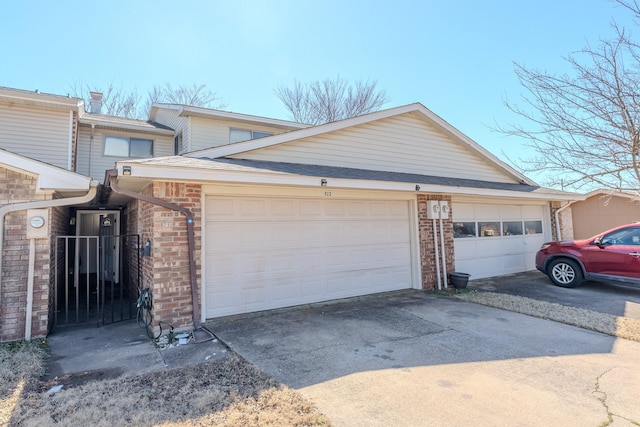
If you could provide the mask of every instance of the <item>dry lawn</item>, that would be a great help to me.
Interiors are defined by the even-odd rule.
[[[82,383],[66,377],[64,388],[56,393],[47,393],[57,382],[42,383],[38,379],[43,372],[45,348],[41,343],[0,345],[0,426],[47,426],[51,425],[72,426],[256,426],[328,426],[331,422],[296,392],[281,385],[231,351],[224,359],[207,362],[192,367],[158,373]]]
[[[612,315],[579,308],[569,307],[554,303],[523,297],[473,290],[475,291],[457,292],[452,295],[456,298],[466,301],[503,309],[580,327],[617,337],[636,341],[640,341],[640,320]]]

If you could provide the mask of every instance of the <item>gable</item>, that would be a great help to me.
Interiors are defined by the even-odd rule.
[[[340,167],[469,179],[497,182],[521,182],[516,177],[465,144],[445,132],[418,113],[409,112],[287,142],[229,155],[230,158]]]

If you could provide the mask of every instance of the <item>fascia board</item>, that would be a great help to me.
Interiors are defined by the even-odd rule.
[[[324,178],[328,180],[327,190],[334,188],[369,190],[398,191],[420,193],[437,193],[461,195],[473,195],[480,196],[552,201],[583,200],[585,196],[569,193],[561,194],[541,192],[524,192],[490,189],[423,184],[419,182],[414,183],[366,180],[346,179],[283,174],[231,171],[190,168],[170,167],[157,167],[141,164],[131,164],[131,178],[140,178],[173,181],[191,181],[213,183],[218,182],[244,184],[260,184],[320,187],[320,180]],[[127,163],[117,163],[118,177],[123,179],[123,167]],[[415,190],[416,185],[420,185],[420,191]],[[125,179],[130,177],[125,175]]]
[[[44,163],[5,151],[3,151],[2,161],[0,163],[13,170],[19,171],[38,178],[37,190],[41,191],[48,190],[85,190],[89,188],[92,181],[91,178]]]

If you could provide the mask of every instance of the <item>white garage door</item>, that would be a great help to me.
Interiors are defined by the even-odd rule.
[[[209,196],[206,200],[205,263],[205,312],[207,318],[236,314],[411,287],[411,243],[409,201],[390,201]]]
[[[536,205],[515,206],[511,205],[453,203],[455,266],[457,271],[469,273],[473,279],[502,275],[531,270],[535,269],[535,255],[544,241],[543,228],[543,206]]]

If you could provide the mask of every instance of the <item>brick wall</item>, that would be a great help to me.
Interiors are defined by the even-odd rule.
[[[151,243],[151,257],[142,257],[143,287],[151,288],[153,296],[154,328],[161,321],[165,330],[167,325],[171,325],[178,329],[187,329],[192,326],[192,304],[189,265],[189,254],[186,218],[182,213],[142,201],[136,201],[129,206],[129,223],[136,224],[137,233],[141,234],[141,242],[143,246],[148,239]],[[195,254],[198,289],[201,283],[200,270],[201,206],[201,188],[200,184],[156,182],[143,193],[160,199],[178,204],[191,210],[194,216],[195,246]]]
[[[74,235],[73,227],[69,225],[70,211],[69,207],[57,207],[51,209],[50,226],[50,235],[53,236],[51,244],[50,259],[49,294],[47,302],[48,304],[48,317],[41,320],[45,323],[47,332],[51,331],[54,325],[55,315],[56,278],[54,274],[58,273],[58,282],[59,286],[64,283],[65,267],[65,261],[66,257],[64,244],[57,245],[55,236]],[[58,265],[54,265],[57,259]],[[58,252],[56,258],[56,250]],[[62,292],[63,288],[59,290]]]
[[[6,341],[24,338],[26,313],[27,286],[29,258],[29,241],[26,237],[27,220],[26,215],[26,210],[6,214],[4,222],[4,241],[2,263],[0,270],[2,276],[0,294],[0,341]],[[36,243],[32,324],[31,337],[46,336],[49,305],[49,263],[51,255],[51,248],[50,239],[37,239]],[[6,169],[0,167],[0,205],[46,199],[51,197],[43,194],[36,194],[36,179],[27,175]]]
[[[438,286],[436,260],[436,250],[440,263],[441,280],[442,280],[443,265],[441,248],[435,244],[434,239],[433,220],[427,218],[427,200],[441,200],[448,201],[451,210],[451,199],[449,196],[421,194],[417,196],[418,210],[418,221],[422,278],[422,285],[423,289],[434,289]],[[449,219],[442,220],[443,224],[443,230],[445,237],[445,252],[447,272],[454,271],[455,264],[454,257],[452,209],[449,214]],[[436,220],[436,230],[438,234],[438,240],[441,240],[439,222]],[[440,281],[443,285],[446,282]]]

